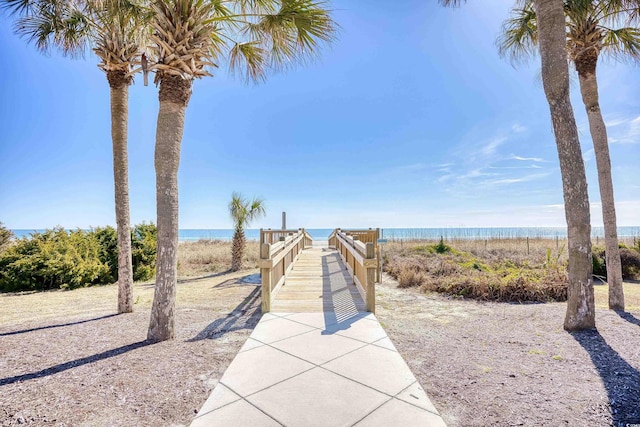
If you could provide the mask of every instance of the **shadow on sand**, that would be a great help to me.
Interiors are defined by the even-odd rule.
[[[0,379],[0,386],[10,385],[11,384],[44,377],[84,365],[117,356],[128,352],[154,343],[154,341],[145,340],[105,351],[100,353],[60,364],[35,372]]]
[[[640,319],[639,319],[633,315],[627,312],[620,311],[616,311],[616,315],[617,314],[623,319],[630,323],[640,326]]]
[[[626,361],[613,349],[607,343],[597,330],[571,332],[574,339],[587,351],[603,382],[608,395],[614,427],[626,427],[630,424],[640,424],[640,372]],[[637,345],[637,343],[630,343],[630,345]]]
[[[192,342],[207,339],[217,339],[223,336],[227,333],[243,329],[253,329],[256,325],[262,316],[261,303],[261,287],[255,287],[247,297],[226,316],[215,320],[193,338],[189,339],[188,342]],[[242,287],[247,285],[238,285]]]
[[[61,324],[50,325],[39,327],[10,332],[0,333],[0,336],[8,336],[21,334],[31,332],[42,330],[57,328],[76,325],[95,321],[117,316],[117,314],[112,314],[89,319]]]

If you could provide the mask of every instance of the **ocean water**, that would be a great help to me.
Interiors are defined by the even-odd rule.
[[[493,228],[387,228],[381,229],[382,237],[394,240],[437,239],[442,237],[446,240],[469,239],[530,238],[564,238],[568,235],[565,227],[495,227]],[[180,229],[179,234],[179,240],[185,242],[203,240],[231,240],[233,233],[233,229]],[[619,237],[640,237],[640,226],[625,226],[617,228]],[[310,235],[316,240],[326,240],[334,229],[307,229]],[[34,232],[41,232],[45,230],[36,230],[21,229],[13,231],[17,238],[28,236]],[[246,229],[245,234],[248,240],[259,240],[259,229]],[[604,237],[603,227],[592,227],[592,237]]]

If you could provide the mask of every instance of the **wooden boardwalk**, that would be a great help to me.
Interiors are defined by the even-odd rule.
[[[365,303],[353,282],[353,279],[336,250],[320,247],[313,247],[302,251],[292,270],[287,276],[284,284],[277,294],[271,308],[273,312],[287,313],[334,312],[338,317],[365,311]]]

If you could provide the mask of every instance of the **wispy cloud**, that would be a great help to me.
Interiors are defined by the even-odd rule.
[[[505,178],[493,180],[485,181],[484,184],[489,185],[506,185],[527,182],[538,180],[546,177],[550,175],[550,173],[537,173],[515,178]]]
[[[538,157],[525,157],[514,155],[513,155],[509,158],[513,160],[524,161],[543,162],[547,162],[543,159]]]
[[[609,144],[636,144],[640,143],[640,116],[623,119],[624,118],[619,118],[606,123],[609,129]]]
[[[523,135],[528,129],[517,122],[487,137],[474,139],[460,144],[455,153],[460,160],[454,167],[450,166],[437,171],[441,175],[434,180],[446,190],[460,195],[474,197],[493,190],[505,189],[512,185],[540,180],[550,175],[552,171],[546,172],[540,171],[545,169],[544,164],[550,162],[541,157],[521,155],[517,155],[510,151],[522,141]],[[474,136],[481,132],[475,130]]]
[[[488,141],[485,145],[481,147],[480,152],[483,156],[491,156],[496,152],[497,148],[504,144],[508,139],[505,135],[504,137],[498,137]]]

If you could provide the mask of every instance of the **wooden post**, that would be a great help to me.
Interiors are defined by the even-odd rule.
[[[380,245],[378,243],[378,239],[380,239],[380,228],[376,228],[376,231],[374,239],[377,259],[378,259],[378,266],[376,270],[376,282],[381,284],[382,280],[382,266],[381,261],[382,263],[381,249]]]
[[[375,314],[375,276],[377,267],[368,267],[366,271],[366,278],[367,276],[366,285],[366,310]],[[373,241],[366,244],[366,259],[375,259],[375,253]]]
[[[265,313],[269,312],[271,307],[271,295],[272,279],[271,268],[261,268],[262,284],[262,312]],[[271,245],[267,243],[263,243],[260,248],[260,258],[266,260],[270,258]]]

